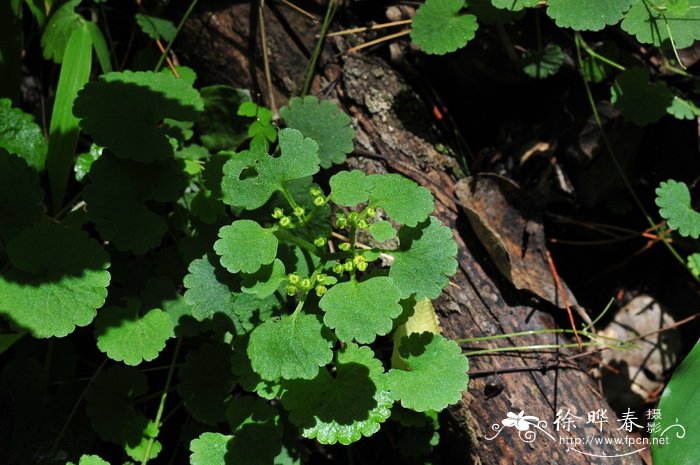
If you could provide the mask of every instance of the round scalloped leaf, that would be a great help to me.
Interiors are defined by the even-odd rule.
[[[273,463],[275,458],[280,452],[282,448],[282,429],[279,422],[279,415],[277,410],[261,399],[249,396],[243,396],[231,401],[227,409],[226,416],[234,436],[227,444],[228,453],[226,458],[233,464],[260,465],[268,465]]]
[[[281,400],[284,408],[290,411],[289,420],[301,429],[302,435],[307,438],[315,439],[322,444],[334,444],[338,442],[345,445],[358,441],[362,436],[368,437],[380,430],[380,426],[391,414],[392,401],[387,390],[387,380],[381,362],[377,360],[369,347],[361,347],[349,342],[338,354],[334,376],[326,369],[321,370],[318,376],[311,380],[297,380],[283,382],[285,390]]]
[[[44,167],[47,151],[47,143],[42,133],[41,129],[34,121],[34,117],[16,108],[12,108],[12,102],[8,99],[0,99],[0,149],[4,149],[11,153],[16,155],[25,160],[28,165],[36,170],[40,170]]]
[[[431,218],[415,228],[402,228],[399,233],[400,249],[389,253],[395,257],[389,272],[389,276],[401,292],[401,298],[406,298],[414,294],[417,300],[425,298],[433,299],[438,297],[449,282],[449,278],[456,272],[457,266],[456,256],[457,252],[457,246],[453,238],[452,231],[446,227],[435,217]]]
[[[620,109],[625,117],[636,124],[643,125],[653,123],[665,115],[673,99],[673,95],[667,85],[663,82],[649,83],[649,71],[645,68],[629,68],[617,77],[611,89],[611,102]]]
[[[166,41],[171,41],[175,34],[176,29],[172,21],[153,16],[145,15],[141,13],[137,13],[135,16],[135,20],[143,32],[152,39],[155,40],[162,39]]]
[[[335,204],[351,207],[367,201],[372,187],[367,175],[363,172],[359,170],[354,170],[350,171],[341,171],[330,178],[329,183],[331,190],[330,197]]]
[[[345,171],[335,174],[330,180],[331,192],[330,197],[333,202],[345,206],[354,206],[368,200],[370,206],[382,209],[396,222],[410,226],[414,226],[428,217],[434,208],[434,199],[429,190],[409,179],[397,174],[381,174],[365,175],[362,171],[354,170],[349,172]]]
[[[639,42],[652,44],[658,47],[665,45],[670,45],[670,37],[675,47],[680,49],[690,47],[694,41],[700,39],[700,28],[698,24],[700,20],[700,0],[689,0],[687,10],[683,9],[675,11],[672,9],[663,13],[645,0],[633,0],[632,5],[621,24],[622,29],[628,33],[635,36]],[[684,14],[678,14],[684,10]]]
[[[540,0],[491,0],[491,3],[497,8],[505,9],[513,11],[519,11],[528,8],[536,6]]]
[[[396,231],[391,223],[387,221],[379,221],[370,225],[369,230],[370,233],[375,240],[379,242],[384,242],[388,240],[394,239],[396,236]]]
[[[479,23],[491,25],[505,24],[520,18],[526,13],[523,10],[517,11],[494,6],[491,0],[470,0],[469,4],[470,8],[470,12],[476,16]],[[510,4],[515,3],[511,0]],[[517,3],[523,3],[518,0]]]
[[[100,457],[96,455],[81,455],[78,465],[111,465],[106,461]],[[71,462],[68,462],[67,465],[75,465]]]
[[[607,25],[613,25],[620,21],[630,6],[633,0],[586,0],[585,2],[568,0],[547,0],[547,15],[554,20],[557,25],[562,28],[571,28],[578,31],[598,31],[603,29]]]
[[[400,345],[399,353],[408,370],[392,368],[387,374],[389,387],[392,397],[396,400],[400,400],[403,407],[420,412],[432,410],[439,411],[461,399],[461,393],[466,389],[468,381],[468,360],[462,353],[461,348],[453,341],[447,340],[443,336],[429,332],[415,333],[403,338]]]
[[[692,207],[690,192],[686,184],[682,182],[678,182],[674,180],[669,180],[661,183],[656,190],[656,204],[659,208],[659,212],[660,216],[666,219],[669,228],[678,232],[681,236],[696,239],[700,236],[700,212],[695,211]]]
[[[94,379],[88,388],[85,396],[87,413],[93,428],[102,439],[120,444],[131,444],[135,446],[140,442],[144,432],[149,424],[149,420],[133,406],[135,400],[146,393],[148,388],[146,375],[131,367],[117,365],[102,370]]]
[[[434,199],[429,190],[409,179],[397,174],[375,174],[367,177],[371,183],[370,206],[381,208],[396,222],[410,226],[414,226],[428,217],[434,208]]]
[[[248,335],[244,335],[235,339],[233,346],[234,350],[231,360],[231,368],[233,372],[237,377],[237,382],[245,391],[257,393],[261,397],[267,399],[273,399],[277,397],[282,387],[276,382],[262,380],[259,375],[252,370],[251,362],[246,352],[249,340]]]
[[[557,73],[564,61],[564,54],[562,50],[558,45],[548,44],[545,48],[540,51],[534,50],[530,50],[525,53],[522,58],[523,70],[529,77],[537,79],[542,79],[553,75]]]
[[[104,304],[110,279],[108,256],[97,242],[89,238],[83,231],[69,229],[48,221],[42,221],[28,229],[8,243],[7,252],[12,268],[0,277],[0,313],[6,316],[19,326],[30,331],[36,338],[63,337],[73,332],[76,326],[85,326],[92,322],[99,308]]]
[[[8,241],[22,230],[38,221],[43,215],[41,204],[43,193],[39,186],[39,182],[36,173],[28,167],[24,161],[16,156],[7,154],[0,150],[0,238],[4,242]]]
[[[262,266],[258,271],[253,274],[248,274],[243,277],[241,288],[242,292],[256,295],[259,298],[264,298],[273,294],[287,278],[287,276],[284,264],[281,260],[275,259],[272,264]]]
[[[89,215],[103,239],[111,242],[117,249],[142,254],[159,245],[162,237],[168,229],[165,219],[148,206],[151,202],[166,203],[176,200],[186,188],[186,181],[183,174],[183,164],[181,160],[170,160],[148,163],[141,163],[118,159],[106,153],[95,161],[91,169],[89,177],[91,183],[85,190],[84,196]]]
[[[261,148],[236,154],[224,166],[223,170],[224,174],[222,182],[223,199],[226,204],[247,209],[256,209],[263,205],[275,192],[284,190],[289,182],[316,174],[319,170],[318,144],[311,139],[307,138],[298,130],[289,128],[279,131],[279,141],[281,156],[273,157],[263,152]]]
[[[294,97],[289,101],[288,106],[283,107],[278,111],[288,127],[299,130],[305,135],[318,143],[318,153],[321,167],[328,168],[335,164],[339,164],[344,162],[348,153],[352,152],[353,148],[354,131],[351,125],[351,118],[341,110],[334,102],[327,100],[320,100],[316,96]]]
[[[667,109],[668,114],[673,115],[676,119],[685,120],[693,120],[700,117],[700,108],[694,101],[674,95],[671,103]]]
[[[224,343],[216,345],[206,344],[201,346],[197,351],[188,352],[185,362],[178,372],[178,376],[181,381],[177,388],[178,394],[183,398],[185,408],[196,420],[209,425],[214,425],[225,420],[225,413],[226,407],[231,397],[231,392],[234,382],[234,378],[231,368],[231,358],[232,352],[230,346]]]
[[[54,11],[44,29],[41,39],[41,44],[43,52],[43,57],[47,60],[51,59],[58,64],[62,63],[67,44],[72,33],[85,21],[83,17],[75,12],[75,8],[80,4],[81,0],[69,0]]]
[[[172,157],[173,147],[167,137],[165,128],[161,126],[165,118],[180,121],[194,121],[203,107],[199,94],[192,86],[183,79],[177,79],[170,73],[124,71],[108,73],[85,85],[76,98],[73,109],[75,116],[79,118],[82,130],[93,137],[95,143],[110,150],[119,157],[144,162]]]
[[[323,326],[316,316],[305,314],[284,315],[279,319],[267,320],[251,332],[247,351],[253,370],[260,375],[263,380],[273,381],[280,378],[287,379],[312,379],[318,375],[319,367],[329,364],[333,357],[333,353],[331,349],[334,340],[325,333]]]
[[[238,279],[231,275],[219,264],[219,260],[212,252],[191,262],[188,268],[189,273],[185,276],[183,283],[187,290],[184,295],[185,300],[192,308],[192,316],[199,321],[212,318],[216,313],[221,313],[230,317],[235,317],[234,310],[234,303],[238,295],[239,286]]]
[[[355,340],[360,343],[368,344],[373,342],[377,335],[383,336],[391,331],[394,319],[402,313],[402,308],[399,304],[400,292],[389,277],[375,277],[362,282],[349,281],[334,285],[325,293],[319,302],[319,307],[325,312],[324,323],[329,327],[335,330],[337,337],[344,342]]]
[[[263,265],[272,264],[277,254],[278,241],[273,229],[264,228],[254,221],[250,220],[236,220],[231,225],[222,227],[219,231],[219,238],[214,245],[214,250],[221,258],[221,263],[230,273],[254,273]]]
[[[142,316],[138,314],[139,307],[137,302],[126,307],[114,307],[102,309],[95,321],[95,334],[97,341],[97,347],[111,359],[132,366],[138,365],[142,362],[156,359],[161,351],[165,348],[167,340],[174,336],[173,322],[168,314],[159,309],[151,309]]]
[[[232,465],[227,461],[228,443],[234,436],[211,432],[206,432],[190,442],[190,465]]]
[[[459,11],[466,6],[465,0],[427,0],[417,11],[412,23],[411,35],[412,41],[428,54],[442,55],[456,50],[465,46],[475,35],[478,28],[478,24],[476,16],[469,14],[463,14]]]

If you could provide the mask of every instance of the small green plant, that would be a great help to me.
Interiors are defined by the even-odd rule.
[[[349,444],[376,433],[399,407],[429,416],[458,401],[467,385],[467,360],[457,343],[444,338],[435,327],[405,329],[419,303],[439,296],[456,270],[456,246],[451,231],[431,215],[435,203],[430,191],[399,175],[340,171],[328,178],[326,190],[313,180],[323,169],[342,162],[354,146],[350,120],[335,104],[312,97],[295,98],[279,111],[286,128],[275,128],[270,111],[246,100],[245,94],[220,86],[196,90],[194,73],[180,67],[178,80],[171,72],[110,72],[86,84],[75,98],[71,114],[91,144],[87,152],[71,159],[76,175],[69,185],[74,201],[58,208],[53,216],[47,216],[40,179],[53,154],[32,118],[2,100],[4,131],[0,140],[0,231],[3,273],[0,277],[0,313],[6,318],[5,351],[24,332],[38,339],[86,335],[80,328],[90,326],[95,348],[106,357],[76,399],[72,415],[55,431],[56,442],[41,454],[57,454],[79,411],[88,417],[91,430],[103,441],[119,444],[131,459],[145,463],[173,446],[162,435],[169,395],[179,395],[189,416],[199,425],[189,444],[192,464],[269,463],[295,449],[294,434],[326,444]],[[152,380],[141,367],[165,357],[165,387],[149,385]],[[142,16],[138,21],[149,35],[165,35],[163,25]],[[82,464],[106,463],[98,456],[78,455],[98,450],[69,451]],[[21,395],[9,365],[2,378],[6,390]],[[215,116],[226,112],[238,122],[222,126]],[[30,452],[22,448],[14,452],[16,462]],[[157,401],[157,408],[142,408],[149,397]],[[393,360],[383,349],[395,344]],[[57,407],[49,397],[46,415]],[[22,362],[21,371],[36,366]],[[138,262],[138,276],[130,276]]]

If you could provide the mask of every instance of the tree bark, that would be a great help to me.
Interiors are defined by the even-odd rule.
[[[441,141],[430,120],[430,109],[404,78],[411,70],[401,72],[385,61],[368,54],[346,55],[347,45],[340,39],[328,40],[319,61],[318,73],[311,92],[336,99],[354,119],[356,132],[356,150],[347,163],[368,172],[392,171],[408,176],[432,191],[437,200],[436,215],[453,230],[459,249],[459,268],[450,285],[435,303],[445,336],[452,338],[491,336],[515,332],[557,327],[557,322],[566,322],[564,310],[536,300],[516,289],[497,270],[473,232],[455,194],[455,185],[460,174],[458,161],[434,148]],[[593,380],[576,362],[565,359],[576,351],[559,350],[551,353],[512,352],[507,355],[483,355],[470,357],[470,384],[459,404],[449,409],[443,416],[443,448],[445,463],[490,465],[523,463],[544,464],[640,464],[640,453],[613,459],[582,454],[560,443],[559,437],[598,435],[598,425],[585,424],[588,412],[605,409],[609,423],[604,425],[603,436],[609,438],[634,437],[623,429]],[[205,1],[186,24],[176,46],[183,61],[198,70],[200,82],[222,84],[254,89],[265,104],[270,105],[271,94],[279,106],[299,90],[319,25],[311,26],[306,18],[278,3],[268,2],[265,15],[265,31],[268,43],[273,89],[266,89],[259,43],[260,33],[255,5]],[[508,412],[522,412],[548,423],[540,426],[555,439],[531,427],[538,435],[532,442],[515,428],[504,428],[493,441],[497,431],[491,425],[501,425]],[[521,338],[507,338],[473,345],[480,348],[492,348],[572,342],[552,334],[540,334]],[[577,446],[576,450],[595,455],[617,455],[635,451],[635,447],[624,445],[613,446]],[[578,416],[578,428],[568,432],[555,430],[554,419],[559,410]],[[302,3],[321,17],[324,9],[310,2]]]

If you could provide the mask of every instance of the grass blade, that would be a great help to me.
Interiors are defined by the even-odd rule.
[[[52,196],[53,211],[58,211],[61,206],[65,193],[78,141],[80,131],[78,121],[72,111],[73,102],[78,92],[89,79],[92,61],[92,36],[87,26],[84,24],[72,33],[67,45],[61,68],[56,95],[51,117],[47,166]]]
[[[109,47],[101,30],[96,24],[92,22],[85,23],[91,35],[96,56],[103,74],[109,73],[113,70],[111,60]]]

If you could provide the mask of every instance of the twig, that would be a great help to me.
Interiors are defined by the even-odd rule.
[[[265,0],[259,0],[258,9],[258,16],[261,46],[263,58],[263,64],[267,90],[268,90],[268,102],[273,115],[277,116],[277,111],[272,84],[272,80],[269,61],[266,33],[264,18],[264,8]]]
[[[545,250],[547,258],[550,268],[552,274],[557,288],[560,293],[569,318],[572,329],[580,350],[582,347],[582,342],[577,330],[573,317],[572,311],[567,299],[566,291],[563,286],[561,282],[557,271],[550,253],[548,250]]]
[[[368,31],[382,29],[402,25],[411,24],[412,19],[404,19],[406,20],[401,20],[384,23],[376,24],[371,26],[361,27],[352,28],[334,32],[328,33],[325,37],[333,37],[365,32]]]
[[[168,55],[167,56],[166,51],[164,47],[159,39],[156,39],[156,44],[160,51],[164,56],[169,68],[170,68],[175,77],[179,79],[181,77],[180,76],[175,67],[172,61]]]
[[[347,50],[347,53],[355,53],[360,50],[371,46],[391,40],[400,37],[407,35],[411,32],[410,28],[402,31],[384,36],[370,41],[351,48]]]
[[[302,15],[307,17],[313,21],[313,22],[318,24],[319,20],[316,16],[309,12],[296,5],[288,0],[278,0],[281,1],[281,2]]]

